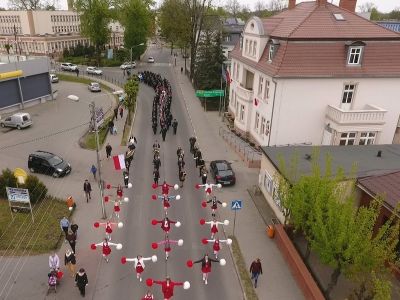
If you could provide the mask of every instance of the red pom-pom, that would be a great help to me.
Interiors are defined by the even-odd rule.
[[[122,264],[126,264],[126,257],[122,257],[121,260],[121,262]]]
[[[207,194],[211,194],[212,191],[211,188],[207,188],[206,191]]]
[[[204,245],[208,244],[208,241],[205,237],[204,239],[203,237],[202,242]]]
[[[108,202],[109,200],[109,196],[105,196],[104,199],[105,202]]]
[[[107,184],[106,187],[106,189],[110,189],[111,188],[111,184]]]
[[[154,219],[151,221],[152,225],[156,225],[157,224],[157,220]]]
[[[200,225],[204,225],[205,223],[205,219],[200,219]]]
[[[207,204],[206,201],[203,201],[201,205],[202,205],[203,208],[206,208]]]
[[[198,185],[197,183],[195,186],[196,189],[199,189],[200,187],[199,183]]]
[[[156,189],[157,188],[157,184],[155,183],[153,183],[152,186],[153,189]]]
[[[147,278],[149,279],[146,279],[146,284],[149,288],[150,287],[153,285],[153,280],[151,278]]]
[[[157,195],[153,194],[152,196],[152,200],[156,200],[157,199]]]
[[[98,228],[100,224],[98,223],[100,222],[95,222],[94,225],[95,228]]]
[[[158,248],[158,244],[156,243],[152,243],[152,245],[151,245],[153,249],[157,249]]]
[[[188,260],[187,263],[186,263],[189,268],[193,267],[193,263],[192,260]]]
[[[91,249],[94,250],[96,249],[96,245],[95,244],[91,244]]]

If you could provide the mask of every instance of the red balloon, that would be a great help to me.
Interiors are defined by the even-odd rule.
[[[152,221],[152,225],[156,225],[157,224],[157,220],[153,219]]]
[[[156,200],[157,199],[157,195],[153,194],[152,196],[152,200]]]
[[[153,285],[153,280],[151,278],[147,278],[149,279],[146,279],[146,285],[150,287]]]
[[[158,248],[158,244],[156,243],[152,243],[152,247],[153,249],[157,249]]]
[[[200,219],[200,225],[204,225],[205,224],[205,220],[204,219]]]
[[[201,204],[203,208],[206,208],[207,204],[204,200],[202,203],[203,204]]]
[[[204,245],[208,244],[208,242],[206,238],[204,238],[203,237],[202,242]]]
[[[199,183],[198,185],[197,183],[195,186],[196,189],[199,189],[200,187]]]
[[[95,244],[91,244],[91,249],[94,250],[96,249],[96,245]]]
[[[122,264],[126,264],[126,257],[122,257],[121,260],[121,262]]]
[[[107,189],[110,189],[111,187],[110,183],[109,185],[108,183],[106,186]]]
[[[109,196],[105,196],[104,199],[105,202],[108,202],[109,200]]]
[[[153,189],[156,189],[157,188],[157,184],[155,183],[153,183],[152,186]]]
[[[95,228],[98,228],[100,224],[98,223],[100,222],[95,222],[94,225]]]
[[[188,260],[187,263],[186,263],[189,268],[193,267],[193,263],[192,260]]]

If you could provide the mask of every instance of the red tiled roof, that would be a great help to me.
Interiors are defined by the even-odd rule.
[[[400,201],[400,171],[396,172],[378,176],[372,176],[359,179],[358,183],[371,194],[375,196],[379,195],[384,196],[384,201],[394,209]]]

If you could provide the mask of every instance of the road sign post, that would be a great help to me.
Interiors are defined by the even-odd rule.
[[[233,232],[232,234],[234,237],[235,233],[236,217],[236,214],[238,210],[242,209],[242,200],[232,200],[231,203],[231,210],[235,211],[234,212],[234,217]]]

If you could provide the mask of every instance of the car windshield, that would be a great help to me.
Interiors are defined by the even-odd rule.
[[[56,156],[54,156],[50,158],[49,159],[48,161],[51,165],[56,166],[63,162],[63,161],[60,157]]]
[[[99,84],[97,83],[92,83],[91,85],[94,87],[99,87]]]
[[[219,171],[231,170],[230,169],[232,168],[228,167],[230,166],[224,163],[217,163],[216,166]]]

